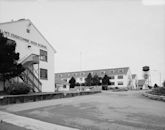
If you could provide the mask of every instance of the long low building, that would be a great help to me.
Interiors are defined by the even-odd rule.
[[[0,23],[0,32],[3,33],[4,37],[6,37],[16,42],[16,52],[19,52],[20,56],[20,60],[18,62],[22,64],[26,69],[24,73],[21,76],[21,80],[29,84],[34,88],[36,92],[54,92],[55,90],[54,83],[55,85],[54,76],[54,55],[56,51],[55,50],[52,46],[39,31],[32,22],[28,19],[19,19],[21,20],[7,22],[3,23]],[[3,84],[1,80],[0,83],[0,91],[3,91]]]
[[[104,77],[105,74],[109,76],[110,77],[111,87],[126,88],[127,88],[131,89],[136,87],[133,87],[132,79],[132,75],[129,67],[124,67],[122,68],[115,68],[105,69],[95,70],[81,71],[71,72],[55,73],[55,81],[56,83],[63,81],[67,83],[68,83],[72,76],[73,77],[77,80],[75,81],[81,84],[84,83],[85,83],[85,79],[89,73],[91,73],[93,77],[96,73],[99,77]]]

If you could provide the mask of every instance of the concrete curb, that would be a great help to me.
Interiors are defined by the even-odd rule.
[[[143,92],[145,93],[142,93],[142,95],[151,99],[155,100],[164,101],[165,103],[165,96],[154,95],[147,92]]]
[[[70,92],[62,92],[46,93],[38,93],[30,94],[18,95],[14,95],[0,96],[0,105],[16,104],[19,103],[33,102],[47,100],[53,99],[66,98],[78,96],[89,95],[100,93],[101,93],[100,89],[99,91],[86,91]]]
[[[54,124],[46,122],[45,122],[38,120],[26,117],[20,116],[13,114],[5,112],[0,111],[0,120],[6,122],[10,124],[12,124],[16,126],[21,127],[32,130],[78,130],[80,129],[72,128],[68,127]]]

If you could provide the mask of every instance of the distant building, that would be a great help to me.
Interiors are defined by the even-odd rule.
[[[19,52],[20,56],[20,60],[17,62],[22,63],[22,64],[25,68],[26,69],[23,74],[19,77],[22,82],[25,82],[29,84],[33,87],[36,92],[54,92],[55,90],[54,83],[55,85],[54,76],[54,58],[55,50],[51,45],[39,31],[29,19],[19,19],[21,20],[2,23],[0,23],[0,32],[6,37],[16,42],[16,52]],[[3,91],[3,85],[1,81],[0,84],[0,91]]]
[[[138,79],[136,74],[132,74],[132,87],[133,85],[132,89],[138,89]]]
[[[55,86],[56,90],[54,91],[69,91],[70,89],[69,83],[66,82],[62,80],[57,81],[59,80],[56,80]]]
[[[126,88],[132,89],[132,77],[131,72],[129,67],[125,67],[121,68],[117,68],[105,69],[93,70],[83,71],[69,72],[59,73],[55,73],[55,82],[58,81],[63,81],[67,83],[68,83],[72,76],[73,77],[75,78],[77,83],[81,83],[79,84],[85,83],[85,79],[89,73],[91,73],[93,77],[96,73],[99,77],[104,77],[105,74],[109,76],[110,77],[111,87]]]
[[[144,79],[140,79],[142,80],[138,80],[138,89],[148,89],[147,81]]]

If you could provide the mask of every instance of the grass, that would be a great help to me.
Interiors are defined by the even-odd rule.
[[[22,127],[21,127],[10,124],[3,121],[1,121],[0,124],[0,130],[30,130]]]

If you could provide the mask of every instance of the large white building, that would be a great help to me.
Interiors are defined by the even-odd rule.
[[[68,83],[72,76],[73,77],[76,79],[76,82],[81,83],[85,83],[85,79],[90,72],[93,76],[96,74],[100,77],[103,77],[105,74],[109,76],[110,77],[111,87],[126,88],[130,89],[134,88],[133,85],[132,81],[132,77],[131,72],[129,67],[124,67],[122,68],[118,68],[104,69],[96,70],[82,71],[72,72],[56,73],[55,76],[55,82],[57,83],[63,81],[67,82]]]
[[[0,30],[4,35],[6,37],[16,42],[16,52],[20,52],[20,58],[19,62],[23,64],[23,65],[26,69],[20,77],[20,79],[24,82],[28,82],[33,87],[36,92],[53,92],[55,89],[54,84],[55,86],[54,75],[54,55],[56,51],[55,50],[51,45],[39,31],[29,19],[19,19],[21,20],[2,23],[0,23]],[[3,87],[1,82],[1,85],[0,89],[2,92]]]

